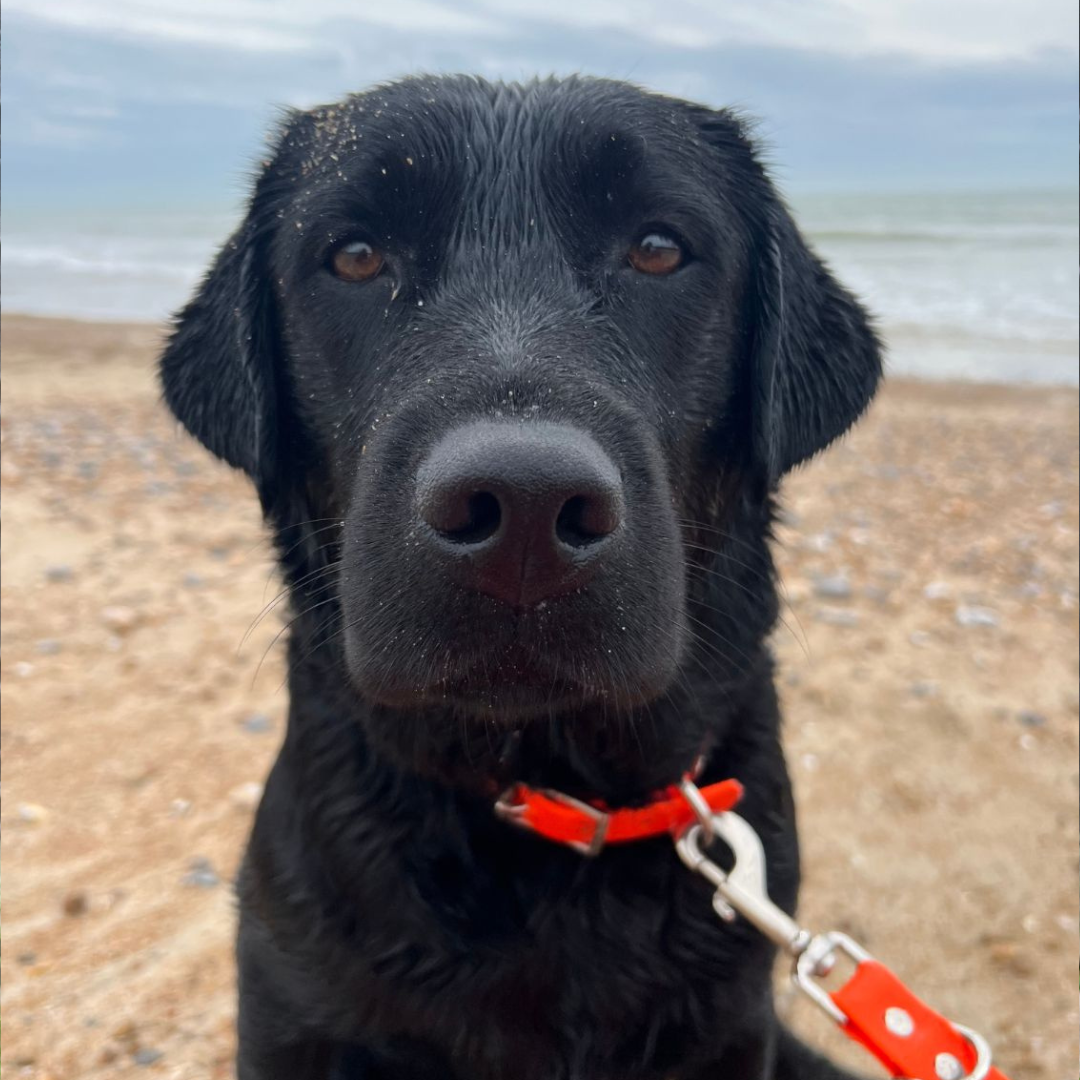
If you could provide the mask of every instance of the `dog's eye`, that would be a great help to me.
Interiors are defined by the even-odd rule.
[[[350,282],[365,282],[377,277],[384,265],[384,258],[381,252],[365,241],[356,240],[342,245],[333,252],[331,260],[332,271],[340,279]]]
[[[628,259],[631,266],[639,272],[652,275],[663,275],[671,273],[682,265],[685,259],[685,253],[681,245],[669,235],[658,232],[652,232],[645,235],[630,248]]]

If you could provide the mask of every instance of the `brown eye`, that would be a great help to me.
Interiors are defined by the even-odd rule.
[[[384,258],[382,254],[365,241],[351,241],[334,250],[331,263],[334,274],[340,279],[350,282],[363,282],[372,280],[379,274],[384,264]]]
[[[663,275],[668,274],[679,268],[684,263],[685,253],[679,243],[670,236],[659,232],[654,232],[646,235],[631,247],[628,256],[629,264],[639,272],[652,275]]]

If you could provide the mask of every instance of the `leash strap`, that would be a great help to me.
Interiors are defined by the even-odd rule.
[[[848,1037],[862,1045],[881,1062],[893,1077],[925,1077],[940,1080],[964,1080],[970,1078],[1005,1080],[1004,1074],[992,1066],[989,1048],[977,1033],[951,1023],[920,1000],[886,967],[872,958],[858,963],[853,974],[843,986],[829,996],[845,1018],[840,1027]]]

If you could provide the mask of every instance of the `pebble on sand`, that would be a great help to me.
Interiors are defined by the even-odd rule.
[[[103,609],[100,613],[101,622],[109,629],[118,634],[123,634],[129,632],[139,626],[143,620],[141,613],[131,607],[121,606],[110,606]]]
[[[189,887],[208,889],[216,887],[220,882],[220,878],[209,859],[202,856],[198,856],[190,860],[187,871],[182,880],[182,884]]]
[[[996,627],[1000,625],[1000,619],[996,612],[989,608],[970,605],[959,605],[955,611],[956,622],[961,626],[966,628],[977,627]]]
[[[847,628],[852,628],[859,625],[859,616],[857,612],[833,607],[820,607],[814,613],[814,618],[818,621],[830,625]]]
[[[914,697],[923,698],[936,697],[940,688],[937,683],[932,681],[917,681],[910,684],[909,690]]]
[[[830,599],[849,599],[852,594],[852,587],[848,578],[844,573],[820,576],[814,579],[813,586],[815,594],[819,597]]]
[[[258,804],[263,792],[263,784],[253,781],[248,781],[233,788],[229,795],[230,802],[237,808],[243,810],[253,810]]]
[[[25,802],[19,804],[17,808],[17,815],[19,820],[27,824],[39,824],[45,821],[49,817],[49,812],[44,806],[34,803]]]
[[[79,917],[85,914],[89,908],[89,902],[85,892],[78,891],[68,894],[65,898],[62,905],[64,914],[69,917]]]
[[[245,717],[241,723],[242,728],[248,733],[257,734],[267,733],[272,730],[274,725],[271,717],[264,713],[256,712]]]

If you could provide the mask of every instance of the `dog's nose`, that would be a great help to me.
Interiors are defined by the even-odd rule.
[[[477,422],[453,430],[434,447],[417,472],[417,509],[439,553],[460,583],[521,608],[576,589],[588,580],[611,551],[623,523],[624,503],[620,474],[612,461],[589,435],[573,427],[541,422],[520,424]]]

